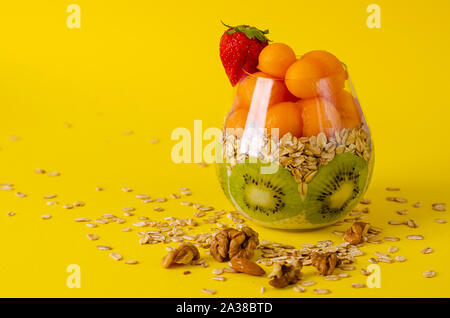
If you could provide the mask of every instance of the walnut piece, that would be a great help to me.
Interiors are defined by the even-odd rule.
[[[200,254],[196,246],[191,243],[183,243],[176,249],[171,251],[163,258],[161,263],[163,267],[168,268],[173,264],[190,264],[191,262],[200,258]]]
[[[344,240],[348,242],[353,245],[359,244],[363,241],[364,235],[368,232],[370,225],[369,223],[361,222],[356,222],[345,232],[344,236]]]
[[[259,243],[257,233],[249,227],[245,226],[240,231],[232,228],[225,229],[216,234],[211,243],[210,251],[212,256],[219,262],[230,260],[236,257],[250,259],[254,256],[254,251],[257,247]]]
[[[272,273],[268,276],[273,279],[268,283],[272,286],[276,288],[284,288],[290,284],[294,284],[298,282],[301,278],[301,271],[303,264],[299,261],[292,261],[294,262],[284,264],[278,263],[274,263]]]
[[[311,264],[316,267],[320,274],[326,276],[331,275],[338,264],[338,258],[336,253],[326,252],[328,253],[321,253],[315,252],[311,254]]]

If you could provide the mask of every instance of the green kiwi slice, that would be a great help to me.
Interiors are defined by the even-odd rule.
[[[280,166],[268,173],[263,173],[265,168],[269,168],[268,164],[246,162],[235,165],[232,170],[229,180],[229,186],[231,197],[231,201],[246,215],[252,219],[265,223],[269,223],[275,221],[295,216],[301,213],[303,209],[303,203],[298,191],[298,186],[293,176],[287,169]]]
[[[368,165],[366,161],[354,154],[347,152],[335,156],[335,158],[326,165],[321,168],[313,179],[308,185],[307,195],[305,200],[306,220],[313,224],[329,223],[337,220],[345,214],[357,204],[365,189],[368,177]]]
[[[229,200],[231,200],[229,192],[228,181],[228,173],[226,163],[216,163],[215,166],[216,170],[216,174],[222,189]]]

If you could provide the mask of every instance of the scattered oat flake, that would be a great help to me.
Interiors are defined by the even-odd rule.
[[[27,195],[25,193],[19,192],[17,192],[14,194],[18,197],[26,197]]]
[[[153,210],[159,212],[163,212],[164,210],[165,209],[157,206],[153,208]]]
[[[43,169],[37,168],[35,169],[35,173],[40,174],[44,174],[47,172]]]
[[[371,275],[371,271],[370,273],[369,271],[365,269],[361,269],[361,274],[365,276],[367,276]]]
[[[49,176],[59,176],[62,174],[60,172],[52,171],[53,172],[49,172],[48,175]]]
[[[301,285],[306,287],[311,286],[316,284],[316,282],[311,280],[308,280],[301,282]]]
[[[73,207],[73,205],[71,204],[64,204],[62,207],[65,209],[72,209]]]
[[[45,199],[52,199],[58,196],[55,194],[47,194],[49,195],[45,195],[44,198]]]
[[[408,234],[407,239],[414,240],[422,240],[425,238],[421,235],[409,235]]]
[[[81,201],[75,201],[73,204],[73,206],[77,207],[81,207],[85,206],[85,203]]]
[[[118,253],[114,252],[113,252],[109,254],[110,257],[117,261],[119,261],[123,259],[122,255]]]
[[[393,259],[396,259],[394,260],[398,262],[402,262],[406,261],[406,258],[402,256],[397,256]]]
[[[386,187],[386,190],[389,191],[400,191],[400,188],[396,187]]]
[[[400,239],[400,238],[393,236],[387,236],[383,238],[385,241],[390,241],[394,242],[395,241],[399,241]]]
[[[46,202],[46,205],[56,205],[60,204],[56,201],[50,201]]]
[[[262,286],[260,288],[260,292],[262,295],[265,291],[265,288],[266,287]]]
[[[390,246],[387,250],[388,253],[395,253],[399,251],[399,248],[395,246]]]
[[[314,293],[317,294],[328,294],[332,292],[328,289],[318,288],[316,289],[314,289]]]
[[[293,290],[297,292],[302,293],[306,291],[306,288],[303,287],[299,285],[297,285],[293,287]]]
[[[99,245],[98,244],[97,249],[102,250],[112,250],[113,248],[109,246],[105,245]]]
[[[214,210],[214,207],[201,207],[197,210],[204,212],[206,212]]]
[[[402,215],[406,215],[408,214],[408,210],[404,209],[400,209],[396,211],[397,214]]]
[[[191,271],[184,271],[183,274],[186,275],[191,274]]]
[[[135,265],[139,263],[138,261],[134,260],[126,260],[124,263],[128,265]]]
[[[130,212],[135,211],[135,208],[133,207],[124,207],[123,206],[122,211],[126,212]]]
[[[362,283],[352,283],[352,287],[355,288],[362,288],[366,287],[366,285]]]
[[[340,279],[341,278],[337,275],[329,275],[322,277],[325,279],[323,280],[332,281],[336,281]]]
[[[159,139],[152,139],[151,138],[150,143],[155,144],[159,143],[160,142]]]
[[[123,232],[128,232],[132,230],[131,228],[127,227],[123,228],[122,229]]]
[[[96,191],[104,191],[104,188],[99,186],[97,186],[96,189]]]
[[[425,248],[420,252],[423,254],[429,254],[434,252],[434,250],[432,248],[428,247],[426,248]]]
[[[141,222],[137,222],[133,223],[133,226],[141,227],[145,227],[149,225],[147,222],[143,221]]]
[[[433,210],[441,212],[446,211],[446,208],[445,203],[435,203],[431,205]]]
[[[423,276],[427,278],[432,278],[436,276],[436,272],[432,270],[428,270],[424,272],[423,271]]]
[[[223,268],[215,268],[217,269],[213,269],[212,273],[216,275],[220,275],[224,273],[224,272]]]
[[[122,191],[127,192],[132,192],[133,190],[132,189],[127,187],[123,187],[122,190]]]
[[[223,281],[221,282],[226,281],[226,277],[220,276],[215,276],[211,278],[214,280],[221,281]]]
[[[444,219],[436,219],[435,222],[442,224],[444,224],[448,222]]]
[[[348,271],[352,271],[356,269],[356,267],[352,265],[342,265],[339,267],[341,270]]]
[[[364,199],[360,200],[361,205],[362,204],[366,204],[365,205],[371,204],[371,200],[367,199]]]
[[[422,206],[422,203],[421,202],[417,202],[411,205],[413,206],[411,207],[418,208]]]
[[[49,219],[53,216],[49,214],[44,214],[46,215],[42,215],[41,218],[45,220]]]
[[[90,240],[94,241],[99,239],[98,235],[94,234],[87,234],[87,238]]]
[[[77,218],[76,217],[75,222],[88,222],[91,220],[87,218]]]
[[[347,273],[340,273],[336,275],[339,276],[341,278],[347,278],[351,276]]]
[[[204,288],[200,289],[206,294],[212,295],[216,294],[216,290],[212,289]]]
[[[93,223],[86,223],[86,226],[92,228],[96,228],[97,226],[97,224]]]
[[[224,267],[224,272],[231,273],[235,273],[238,272],[234,269],[230,267]]]
[[[404,224],[411,228],[415,228],[419,227],[419,224],[415,221],[411,219],[406,219],[404,222]]]

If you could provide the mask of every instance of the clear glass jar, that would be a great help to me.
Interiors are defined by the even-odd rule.
[[[329,76],[320,78],[274,78],[260,72],[249,74],[235,87],[235,98],[224,126],[222,143],[223,161],[217,163],[217,174],[225,194],[239,212],[256,223],[267,227],[285,229],[309,229],[322,227],[335,223],[353,209],[366,191],[373,169],[374,155],[370,132],[349,77],[346,66],[342,65],[342,69]]]

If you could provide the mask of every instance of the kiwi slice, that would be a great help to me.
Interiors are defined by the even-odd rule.
[[[264,164],[258,161],[257,163],[251,163],[247,162],[238,164],[233,167],[229,181],[229,186],[232,202],[246,215],[250,218],[264,223],[268,223],[279,220],[295,216],[301,213],[303,209],[303,203],[298,191],[298,186],[293,176],[287,169],[280,166],[269,174],[265,174],[263,168],[268,168],[269,164]]]
[[[229,192],[228,181],[228,173],[226,163],[216,163],[215,166],[216,170],[216,174],[222,189],[229,200],[231,200]]]
[[[335,156],[335,158],[326,165],[321,168],[313,179],[308,185],[307,195],[305,201],[306,219],[313,224],[323,224],[332,222],[337,220],[355,206],[364,192],[368,177],[368,165],[366,161],[354,154],[347,152]]]

